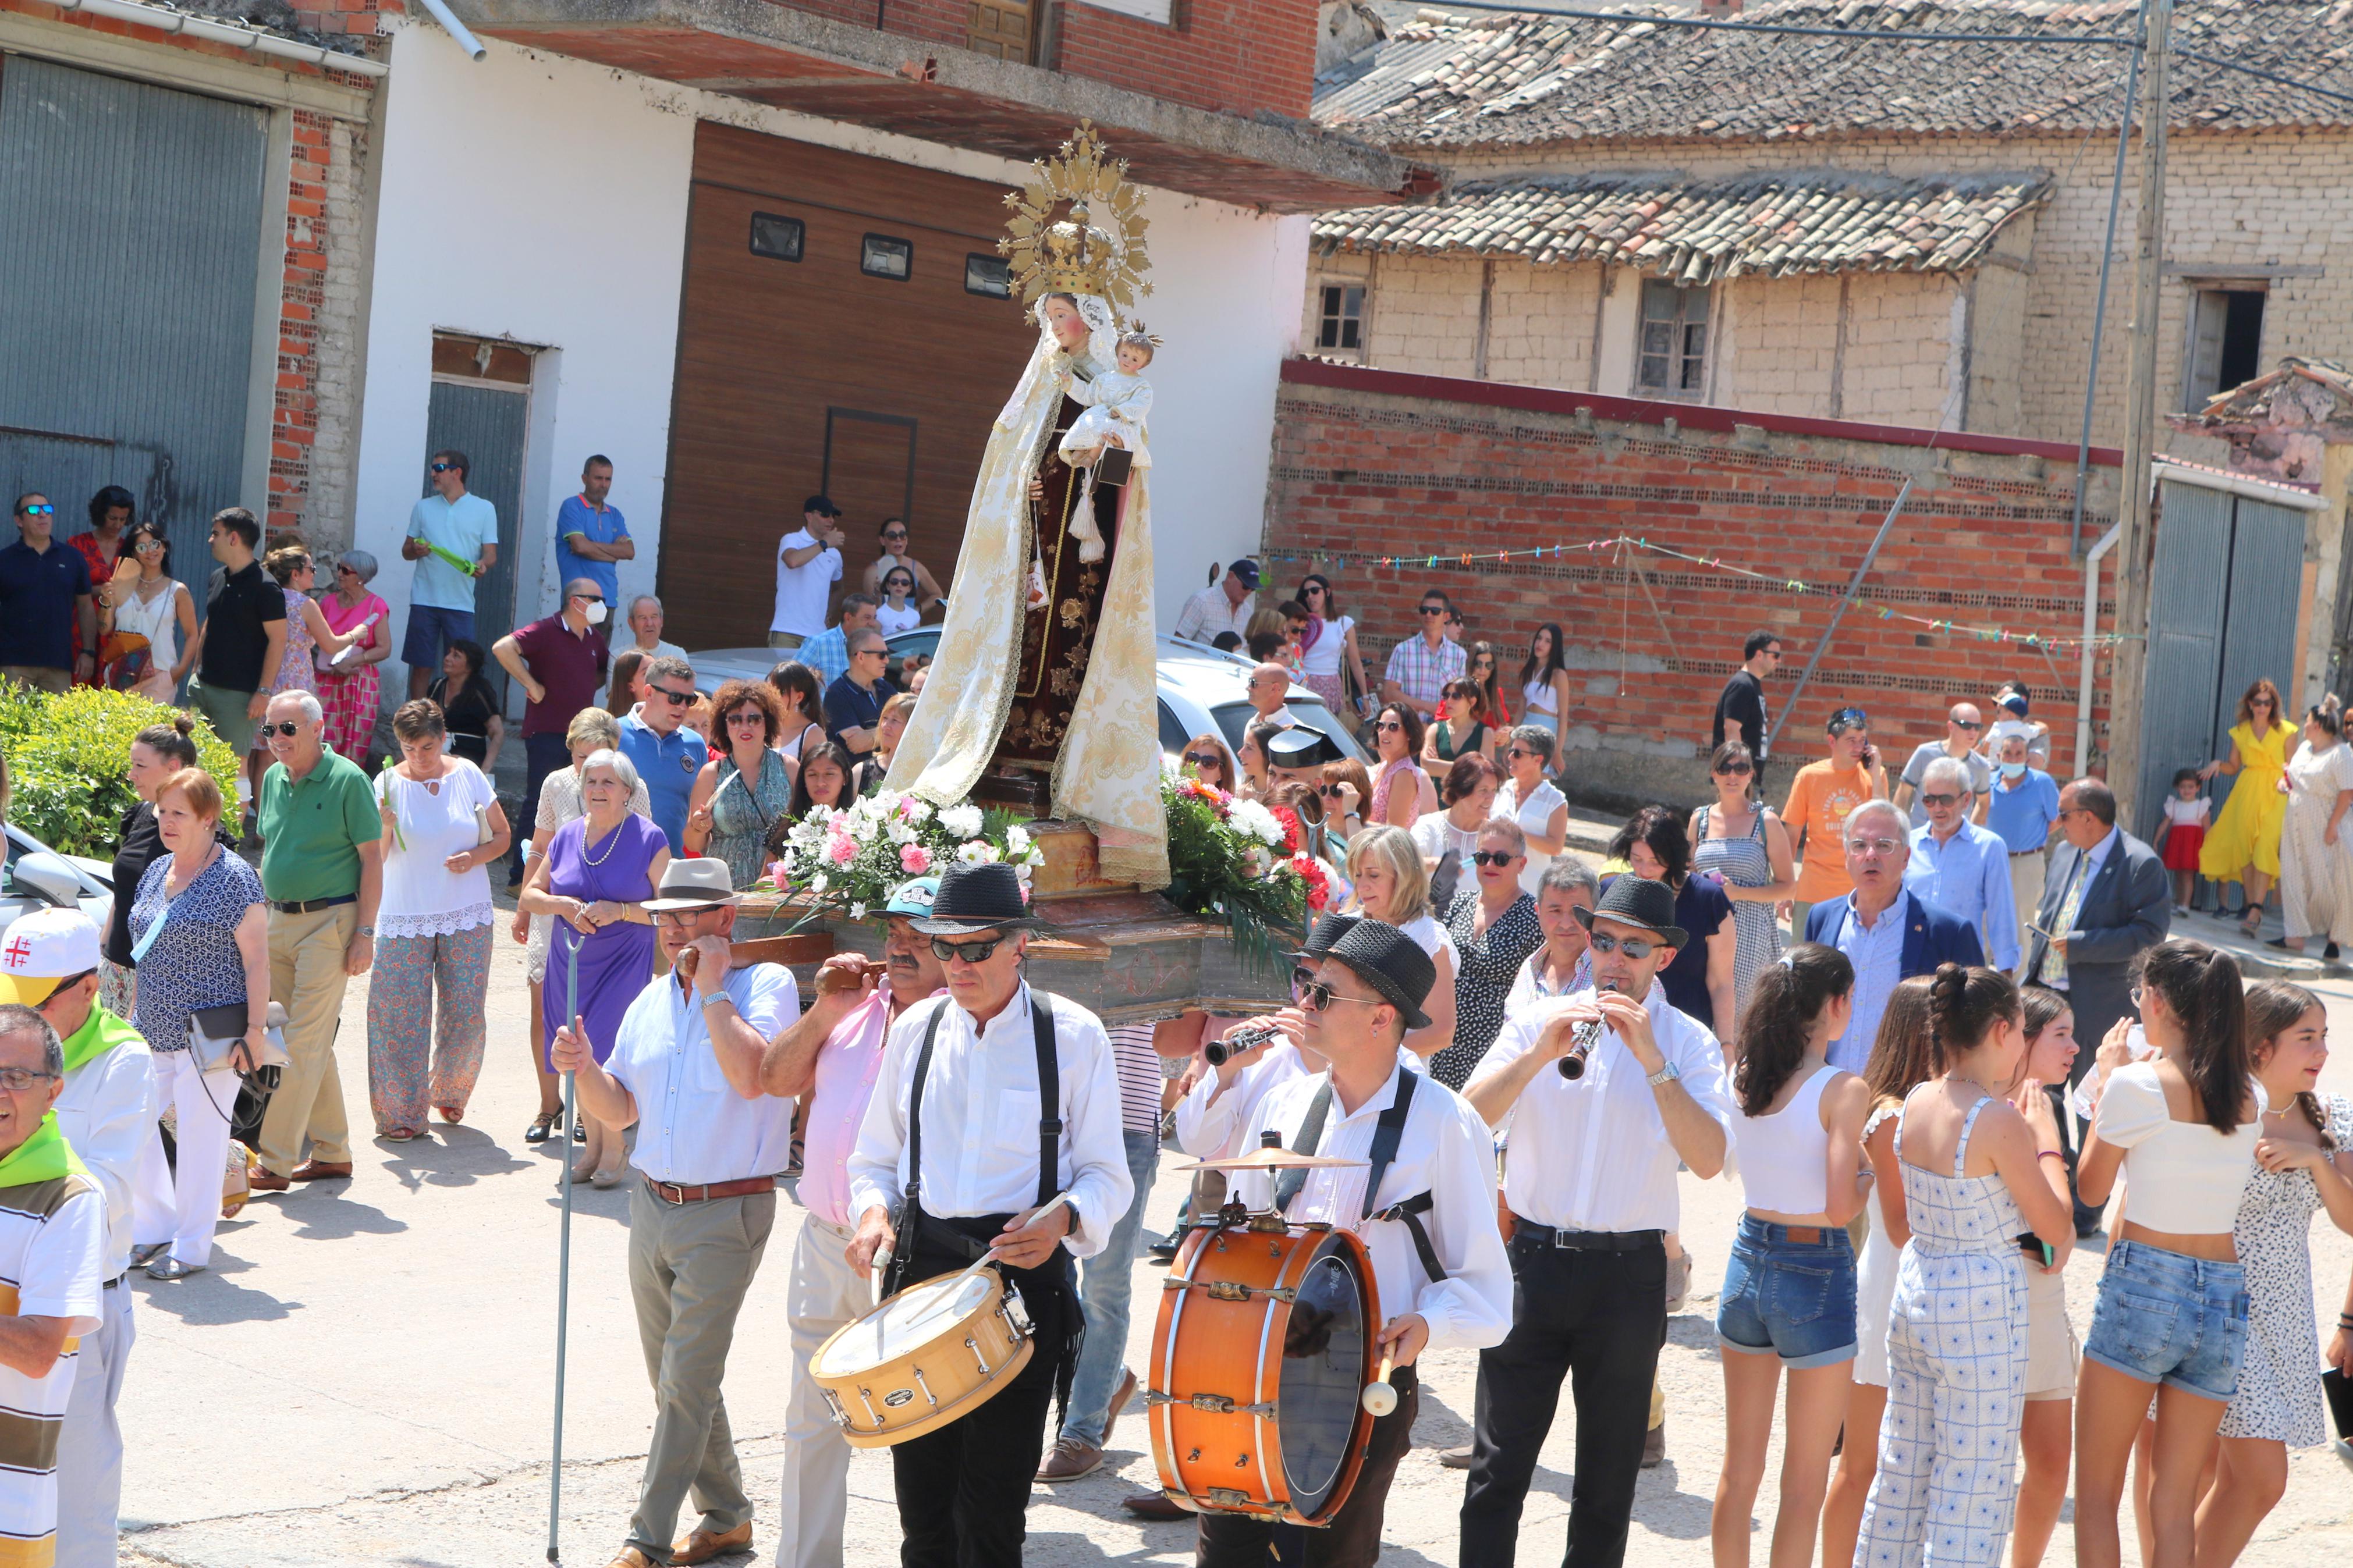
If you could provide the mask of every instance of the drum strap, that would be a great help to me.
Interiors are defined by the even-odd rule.
[[[1428,1191],[1377,1212],[1373,1208],[1381,1183],[1398,1151],[1419,1076],[1400,1068],[1398,1090],[1391,1105],[1383,1111],[1377,1123],[1370,1153],[1370,1166],[1365,1190],[1365,1218],[1404,1223],[1411,1236],[1419,1261],[1432,1283],[1446,1277],[1421,1217],[1434,1209],[1434,1195]]]

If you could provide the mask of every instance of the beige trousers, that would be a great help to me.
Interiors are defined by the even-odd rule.
[[[2022,967],[2025,954],[2031,947],[2031,932],[2026,928],[2036,917],[2045,884],[2047,856],[2045,852],[2013,855],[2009,858],[2009,868],[2015,908],[2020,923],[2019,938]]]
[[[309,1137],[311,1157],[325,1163],[349,1163],[352,1158],[344,1105],[334,1048],[342,1003],[346,990],[345,956],[358,923],[358,905],[350,902],[301,915],[274,910],[269,914],[271,997],[284,1005],[288,1016],[285,1037],[290,1061],[269,1104],[260,1131],[258,1154],[263,1165],[276,1175],[289,1176],[301,1161],[304,1138]]]
[[[843,1561],[850,1450],[808,1369],[817,1351],[834,1331],[870,1310],[872,1291],[868,1278],[853,1271],[845,1255],[853,1233],[806,1214],[793,1253],[787,1306],[794,1377],[788,1399],[780,1518],[787,1536],[774,1552],[777,1568],[830,1568]]]

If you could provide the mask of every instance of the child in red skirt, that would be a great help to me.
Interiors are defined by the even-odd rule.
[[[2164,865],[2171,871],[2176,892],[2175,914],[2188,914],[2199,868],[2199,858],[2211,806],[2211,799],[2201,796],[2197,769],[2182,768],[2174,774],[2172,796],[2165,802],[2166,832],[2160,847]]]

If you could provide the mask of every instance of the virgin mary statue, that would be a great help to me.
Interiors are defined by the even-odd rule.
[[[1152,551],[1146,466],[1133,467],[1124,484],[1091,484],[1058,453],[1060,436],[1085,409],[1066,389],[1113,371],[1119,321],[1112,299],[1126,295],[1141,254],[1133,189],[1118,181],[1119,165],[1096,160],[1088,132],[1078,140],[1086,160],[1073,175],[1070,144],[1056,165],[1042,164],[1014,226],[1016,261],[1025,258],[1039,339],[1014,394],[995,420],[974,489],[946,616],[927,683],[892,762],[886,785],[944,806],[967,801],[979,786],[1047,779],[1051,816],[1092,829],[1103,879],[1155,889],[1168,881],[1166,826],[1160,800]],[[1087,507],[1106,547],[1100,560],[1084,560],[1071,525]],[[1028,216],[1061,193],[1076,195],[1068,220],[1043,225]],[[1123,231],[1114,237],[1089,219],[1090,195]],[[1059,194],[1050,180],[1078,186]]]

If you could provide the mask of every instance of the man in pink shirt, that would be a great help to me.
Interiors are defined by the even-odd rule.
[[[782,1479],[782,1517],[794,1538],[776,1548],[778,1568],[818,1568],[842,1562],[850,1451],[808,1371],[817,1350],[831,1333],[871,1310],[871,1281],[850,1268],[845,1255],[854,1233],[846,1165],[857,1142],[892,1024],[907,1007],[944,989],[944,968],[912,921],[931,915],[939,879],[926,876],[899,886],[885,909],[888,930],[882,963],[854,954],[836,955],[819,967],[812,1005],[765,1048],[760,1085],[768,1095],[808,1098],[799,1200],[807,1210],[794,1250],[787,1305],[794,1367],[787,1413],[787,1451]]]

